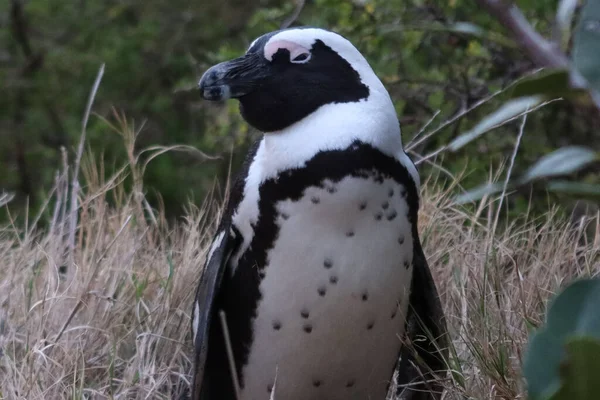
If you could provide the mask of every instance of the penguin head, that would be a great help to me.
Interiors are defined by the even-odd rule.
[[[239,99],[242,116],[250,125],[263,132],[273,132],[283,130],[311,114],[324,105],[332,104],[366,102],[381,93],[390,102],[387,92],[363,56],[349,41],[338,34],[318,28],[292,28],[263,35],[254,41],[243,56],[214,66],[205,72],[198,84],[204,99],[218,101],[234,98]]]

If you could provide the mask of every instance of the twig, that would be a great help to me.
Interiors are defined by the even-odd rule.
[[[458,180],[456,175],[440,165],[429,159],[425,159],[419,154],[414,151],[410,151],[411,155],[412,155],[418,159],[413,163],[417,166],[424,162],[443,173],[454,182],[461,190],[465,190]]]
[[[415,142],[424,132],[435,119],[441,112],[441,110],[437,110],[433,115],[421,128],[413,137],[407,144],[407,146],[411,146],[413,142]]]
[[[489,128],[487,131],[488,132],[498,128],[519,118],[530,113],[534,112],[543,107],[554,102],[563,100],[560,98],[556,98],[544,102],[517,115],[503,121],[494,126]],[[440,147],[434,151],[421,157],[417,162],[417,165],[432,158],[449,149],[452,146],[449,144],[445,144]],[[413,151],[409,149],[408,151]]]
[[[56,336],[54,340],[55,343],[59,341],[68,326],[79,310],[83,303],[84,296],[90,294],[92,285],[94,283],[100,263],[105,256],[112,247],[126,227],[129,223],[132,217],[129,215],[124,222],[121,227],[102,254],[97,260],[86,285],[85,291],[81,294],[79,299]]]
[[[223,334],[225,342],[227,355],[230,371],[231,371],[232,381],[234,387],[236,398],[238,400],[240,399],[240,387],[236,369],[232,346],[227,322],[225,312],[221,310],[219,312],[219,316],[223,331]]]
[[[569,67],[569,61],[565,54],[560,51],[559,47],[543,38],[529,23],[518,7],[511,2],[506,2],[503,0],[476,0],[480,5],[488,10],[504,27],[510,31],[514,38],[526,52],[533,62],[542,67],[561,68]]]
[[[10,193],[0,193],[0,207],[2,207],[10,202],[14,198],[14,194],[9,192]]]
[[[479,101],[473,105],[469,108],[458,113],[452,117],[448,120],[442,123],[437,127],[431,131],[427,133],[422,137],[416,141],[413,140],[407,145],[406,150],[407,152],[412,150],[422,143],[448,126],[452,124],[465,116],[469,113],[505,91],[513,85],[509,85],[509,86],[503,89],[497,91],[491,95]]]
[[[304,0],[297,0],[296,3],[296,7],[293,12],[291,16],[284,20],[280,26],[280,29],[286,29],[292,25],[297,19],[301,13],[305,5],[306,1]]]
[[[457,113],[449,119],[445,121],[416,141],[414,139],[409,142],[406,147],[407,152],[413,150],[422,143],[452,124],[464,117],[468,114],[506,91],[523,80],[539,71],[534,71],[533,73],[517,79],[515,81],[511,82],[505,87],[478,101],[466,109]]]
[[[84,147],[87,125],[91,111],[92,106],[98,90],[103,74],[104,74],[105,64],[102,64],[99,69],[97,76],[89,96],[85,112],[82,122],[82,130],[73,171],[71,195],[71,204],[69,220],[69,238],[68,242],[69,246],[69,264],[72,268],[74,264],[75,235],[77,227],[78,196],[80,187],[78,180],[78,175]]]
[[[528,114],[524,113],[522,117],[522,121],[520,125],[519,131],[513,152],[511,157],[503,187],[500,197],[498,207],[497,209],[493,227],[492,234],[493,236],[495,233],[497,228],[499,217],[502,207],[504,198],[505,198],[508,185],[512,172],[518,150],[520,146],[521,140],[523,136]]]
[[[275,400],[275,392],[277,384],[278,370],[278,368],[277,367],[275,373],[274,382],[271,391],[270,395],[269,400]]]

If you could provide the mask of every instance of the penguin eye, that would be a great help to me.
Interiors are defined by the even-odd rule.
[[[299,54],[294,56],[291,60],[292,63],[301,64],[308,62],[310,59],[310,53],[306,52],[303,52]]]

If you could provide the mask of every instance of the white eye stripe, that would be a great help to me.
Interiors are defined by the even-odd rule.
[[[302,64],[307,63],[311,58],[311,53],[309,52],[303,51],[296,54],[291,54],[290,57],[290,61],[291,63]]]
[[[304,53],[308,53],[309,57],[302,62],[307,62],[310,57],[310,52],[309,48],[300,45],[296,43],[291,41],[281,40],[276,40],[274,41],[270,41],[265,45],[264,50],[264,55],[267,60],[272,61],[273,57],[278,51],[283,49],[288,51],[290,55],[290,61],[294,60],[295,58]],[[300,61],[296,61],[296,63],[300,63]]]

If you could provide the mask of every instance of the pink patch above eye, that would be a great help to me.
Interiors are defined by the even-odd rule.
[[[290,55],[290,60],[292,60],[299,55],[305,53],[310,54],[310,50],[305,47],[293,42],[288,41],[284,40],[278,40],[271,42],[267,43],[264,49],[264,55],[267,60],[272,61],[274,54],[276,54],[279,49],[285,49],[289,51]]]

